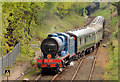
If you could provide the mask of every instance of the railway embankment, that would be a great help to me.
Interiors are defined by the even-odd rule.
[[[93,16],[98,16],[98,15],[102,16],[106,18],[105,21],[106,19],[105,24],[105,34],[104,38],[103,43],[107,48],[106,49],[107,55],[108,53],[107,58],[107,63],[104,67],[104,68],[106,71],[104,74],[104,78],[107,80],[118,80],[118,56],[119,58],[118,53],[119,55],[118,50],[118,37],[119,39],[118,34],[118,23],[119,25],[118,20],[119,19],[117,13],[115,6],[111,5],[106,5],[106,3],[103,3],[104,6],[106,6],[104,10],[102,10],[103,6],[94,13],[93,12]],[[112,13],[111,11],[112,9]]]

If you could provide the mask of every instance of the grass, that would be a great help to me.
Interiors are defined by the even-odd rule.
[[[108,73],[106,74],[105,75],[106,78],[113,80],[118,80],[118,40],[117,39],[113,40],[112,41],[108,46],[109,59],[110,57],[108,65],[104,68],[106,69]],[[112,43],[112,44],[111,45],[111,43]],[[114,47],[114,48],[113,49],[113,47]]]
[[[95,15],[93,12],[93,16],[102,16],[107,19],[110,19],[110,12],[109,8],[104,8],[106,9],[98,9],[98,11],[96,11]]]
[[[112,34],[111,40],[108,45],[109,60],[109,62],[107,66],[106,67],[108,74],[105,75],[105,77],[110,79],[113,80],[118,80],[118,40],[117,36],[118,30],[117,26],[118,24],[117,23],[118,19],[117,15],[115,18],[114,16],[110,24],[111,28],[111,31],[114,31]]]
[[[16,62],[23,62],[23,63],[33,60],[33,58],[35,54],[36,51],[40,49],[39,48],[35,48],[30,46],[31,45],[25,45],[21,46],[21,51],[16,60]]]
[[[117,25],[118,27],[117,21],[118,23],[118,17],[116,15],[114,18],[113,16],[111,23],[110,22],[111,30],[118,30]]]
[[[100,8],[104,8],[109,4],[105,2],[100,2]]]
[[[29,72],[27,73],[29,74],[24,75],[23,78],[28,78],[33,75],[38,73],[42,70],[34,67],[31,67]]]
[[[100,8],[94,13],[91,15],[96,16],[102,16],[106,19],[110,19],[111,15],[111,10],[109,9],[112,9],[112,13],[115,7],[111,5],[109,6],[108,7],[108,3],[102,2],[100,4]]]
[[[48,17],[47,16],[45,20],[44,18],[44,23],[41,25],[40,25],[33,27],[35,29],[33,30],[34,36],[38,35],[39,37],[46,38],[47,35],[51,33],[58,32],[64,32],[65,30],[69,30],[73,29],[78,26],[83,26],[84,22],[84,18],[78,15],[73,12],[72,11],[72,15],[67,16],[62,19],[61,19],[57,16],[56,15],[52,15]],[[53,28],[57,27],[56,28],[56,29]]]

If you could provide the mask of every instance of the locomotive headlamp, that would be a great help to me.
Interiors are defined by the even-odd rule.
[[[48,54],[47,57],[49,60],[51,58],[51,54]]]

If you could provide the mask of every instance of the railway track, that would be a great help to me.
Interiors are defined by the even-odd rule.
[[[73,76],[71,82],[74,80],[79,70],[82,65],[84,59],[82,58],[80,62],[79,63],[78,67]]]
[[[41,74],[39,75],[35,78],[35,81],[42,80],[52,80],[53,77],[57,75],[51,75],[45,74],[47,75]]]
[[[36,77],[38,78],[35,78],[35,81],[42,80],[50,80],[52,82],[63,72],[66,70],[64,69],[66,69],[70,66],[67,66],[67,67],[62,70],[62,71],[57,74],[53,75],[44,75],[40,74],[40,75]]]
[[[88,80],[91,80],[92,76],[92,75],[94,71],[96,60],[96,56],[98,49],[98,47],[95,53],[95,56],[93,62],[91,70],[89,75]]]
[[[83,64],[84,66],[83,62],[84,63],[86,57],[82,58],[79,62],[79,64],[76,71],[75,72],[71,80],[71,82],[74,80],[76,80],[76,77],[82,66]],[[95,54],[94,53],[94,58],[92,64],[90,72],[88,76],[88,79],[85,80],[91,80],[93,72],[94,72],[94,69],[96,60],[96,56],[98,49],[97,47]]]

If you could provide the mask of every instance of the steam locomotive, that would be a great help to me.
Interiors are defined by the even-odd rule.
[[[82,29],[78,29],[70,31],[62,32],[53,33],[48,35],[46,39],[44,39],[41,45],[42,57],[37,59],[37,67],[40,68],[45,71],[45,70],[49,69],[56,70],[54,71],[59,72],[59,69],[62,68],[66,67],[70,62],[77,58],[77,59],[84,55],[92,50],[94,51],[94,48],[98,47],[100,45],[100,41],[102,41],[104,33],[103,31],[104,27],[104,21],[105,23],[104,17],[100,16],[97,16],[88,26]]]

